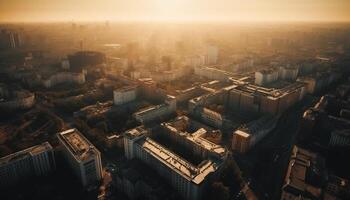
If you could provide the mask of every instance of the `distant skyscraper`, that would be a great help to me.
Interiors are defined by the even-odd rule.
[[[0,31],[0,49],[9,49],[18,48],[22,46],[23,44],[22,38],[20,33],[16,32],[9,31],[5,29]]]
[[[96,184],[102,177],[102,170],[101,157],[100,153],[96,147],[89,141],[76,129],[71,129],[58,133],[58,138],[60,143],[63,147],[64,151],[63,151],[66,158],[74,172],[80,179],[83,186],[90,186]]]
[[[211,46],[211,45],[207,47],[207,64],[212,65],[217,64],[218,56],[219,52],[218,47],[215,46]]]

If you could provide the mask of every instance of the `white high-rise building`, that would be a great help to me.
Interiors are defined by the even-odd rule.
[[[91,186],[96,184],[102,177],[102,170],[101,157],[100,153],[96,147],[89,141],[76,129],[71,129],[58,133],[58,138],[60,143],[63,147],[64,151],[63,151],[66,158],[74,172],[80,179],[83,186]]]
[[[207,63],[208,65],[212,65],[217,64],[218,56],[219,52],[218,47],[214,46],[208,46],[207,49]]]

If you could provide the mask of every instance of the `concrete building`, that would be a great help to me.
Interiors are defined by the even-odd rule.
[[[10,88],[6,86],[0,86],[0,110],[5,111],[12,111],[22,109],[28,109],[32,107],[35,103],[35,94],[30,92],[26,90],[18,90]]]
[[[66,70],[70,69],[70,64],[68,59],[63,59],[61,62],[61,67],[62,69],[66,69]]]
[[[200,67],[194,67],[194,71],[195,75],[199,75],[198,76],[207,78],[212,80],[227,81],[229,80],[229,78],[234,76],[234,74],[217,68],[211,67],[204,67],[198,66]]]
[[[202,112],[201,113],[201,119],[205,121],[207,123],[215,127],[220,128],[222,127],[223,123],[223,116],[219,113],[214,111],[207,108],[203,108]]]
[[[280,114],[293,105],[304,98],[306,91],[304,83],[298,83],[298,82],[288,85],[283,88],[279,89],[260,87],[250,83],[232,78],[230,78],[231,82],[229,86],[216,90],[206,90],[210,93],[190,100],[188,106],[190,112],[192,113],[200,107],[206,107],[212,104],[217,104],[219,103],[223,105],[226,111],[249,113],[250,114],[269,114],[276,115]]]
[[[175,113],[176,109],[176,98],[172,96],[168,95],[164,103],[159,105],[153,106],[137,112],[135,113],[134,114],[134,118],[141,123],[146,123],[160,118],[165,117],[173,113]]]
[[[185,116],[180,116],[169,122],[160,124],[162,129],[161,133],[155,133],[158,134],[166,134],[166,137],[168,137],[173,141],[189,150],[194,153],[194,155],[200,157],[205,160],[211,157],[219,159],[226,159],[227,154],[227,150],[223,147],[208,140],[204,138],[207,135],[217,131],[213,130],[206,126],[198,122],[192,120]]]
[[[164,183],[163,179],[157,174],[148,166],[144,163],[136,159],[132,159],[134,160],[124,162],[119,165],[113,177],[114,182],[119,191],[123,191],[130,200],[141,199],[152,199],[157,200],[166,199],[169,197],[169,193],[173,195],[173,191],[168,184]]]
[[[237,73],[243,72],[247,72],[253,70],[255,61],[253,57],[249,57],[240,59],[234,61],[231,66],[231,70],[234,72],[239,72]]]
[[[73,54],[74,55],[69,55],[67,56],[70,64],[70,68],[79,70],[80,71],[83,67],[90,66],[95,66],[101,64],[102,64],[105,62],[106,58],[105,54],[101,53],[102,52],[88,51],[80,51]]]
[[[257,86],[243,82],[233,80],[235,86],[230,89],[228,99],[227,98],[229,108],[236,111],[252,113],[269,114],[276,115],[282,113],[287,109],[299,101],[304,98],[306,91],[305,84],[296,82],[285,87],[280,89],[266,88]]]
[[[264,70],[255,72],[255,84],[260,85],[258,86],[263,86],[270,83],[274,82],[278,80],[279,74],[277,70],[270,69],[272,70]]]
[[[322,186],[325,182],[325,160],[321,157],[316,154],[300,148],[298,147],[293,147],[292,153],[286,175],[284,185],[282,188],[281,200],[309,199],[322,199]]]
[[[336,130],[331,133],[331,136],[329,144],[331,146],[336,146],[341,147],[339,146],[345,147],[350,146],[350,130],[348,129],[344,129],[346,130]]]
[[[196,67],[203,66],[205,63],[205,56],[203,55],[193,55],[195,56],[190,56],[185,58],[185,65],[191,67]]]
[[[195,86],[182,90],[177,90],[175,91],[175,95],[177,103],[181,103],[186,102],[193,98],[194,98],[203,94],[205,92],[199,86]]]
[[[137,98],[138,88],[137,86],[127,86],[129,87],[124,87],[113,91],[114,106],[115,105],[120,105],[133,101]]]
[[[63,72],[59,72],[51,76],[46,79],[43,79],[42,83],[44,87],[49,88],[50,88],[56,85],[64,83],[72,83],[81,84],[85,83],[85,74],[83,73],[64,72]]]
[[[66,159],[72,169],[81,182],[84,187],[92,186],[96,184],[101,180],[102,176],[102,170],[101,157],[100,153],[96,147],[89,141],[76,129],[71,129],[64,131],[57,134],[59,141],[63,148],[63,152]]]
[[[341,74],[337,72],[334,72],[331,71],[327,72],[317,73],[316,75],[308,76],[301,77],[297,79],[297,81],[302,82],[306,84],[307,92],[310,94],[314,94],[319,92],[324,89],[332,83],[333,83],[341,78]]]
[[[172,187],[184,198],[190,200],[194,200],[201,199],[205,189],[214,175],[222,168],[226,153],[225,149],[221,147],[209,145],[207,149],[214,154],[217,150],[220,158],[214,159],[209,158],[203,161],[197,166],[189,162],[168,149],[147,136],[151,133],[141,127],[126,132],[124,138],[124,144],[125,154],[128,159],[136,158],[142,161],[157,171],[157,173],[165,178]],[[207,145],[202,143],[199,144],[198,141],[193,141],[192,145],[202,148]],[[195,140],[197,139],[193,138],[191,139]]]
[[[350,195],[350,183],[348,179],[346,179],[332,175],[330,175],[326,186],[324,190],[323,200],[335,200],[342,199],[340,200],[347,199],[348,199]]]
[[[218,59],[219,51],[218,47],[210,45],[207,48],[207,60],[206,64],[211,65],[217,64]]]
[[[8,155],[4,157],[0,158],[0,186],[3,187],[11,185],[23,180],[29,178],[36,176],[43,176],[48,174],[53,171],[56,167],[54,152],[52,146],[47,142],[34,146],[18,152]]]
[[[230,89],[230,87],[227,88],[225,88],[218,90],[216,90],[212,91],[211,89],[206,91],[210,91],[210,93],[199,96],[192,99],[188,102],[188,108],[191,113],[193,113],[197,107],[205,107],[211,104],[216,103],[224,103],[225,97]],[[202,89],[203,89],[205,90],[206,89],[202,87]]]
[[[294,81],[297,79],[298,74],[299,70],[298,66],[286,66],[284,67],[280,67],[279,70],[279,79],[283,80]]]
[[[164,82],[168,82],[177,80],[184,76],[188,75],[191,71],[191,67],[185,66],[178,66],[175,68],[170,70],[158,69],[155,71],[142,71],[141,77],[147,77],[151,78],[156,82],[160,83]]]
[[[233,134],[232,140],[232,144],[231,146],[233,150],[241,153],[245,153],[251,149],[253,147],[275,128],[278,120],[278,117],[271,116],[269,115],[265,115],[257,120],[250,122],[242,127],[236,130]]]
[[[20,33],[4,29],[0,31],[0,49],[12,49],[21,47],[23,44],[22,37]]]

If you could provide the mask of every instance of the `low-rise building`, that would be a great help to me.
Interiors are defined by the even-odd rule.
[[[134,114],[135,119],[141,123],[146,123],[160,118],[165,117],[175,112],[176,110],[176,98],[172,96],[168,95],[164,103],[159,105],[153,106],[149,108],[145,109],[135,113]]]
[[[199,75],[198,76],[207,78],[212,80],[227,81],[228,81],[230,77],[234,76],[234,74],[214,67],[194,67],[194,71],[195,75]]]
[[[69,83],[84,84],[85,82],[85,75],[84,73],[66,72],[59,72],[47,78],[42,80],[43,87],[50,88],[56,85],[64,83]]]
[[[114,103],[116,105],[120,105],[133,101],[137,98],[138,88],[137,86],[127,86],[113,91]]]
[[[316,75],[310,76],[306,76],[298,78],[297,81],[302,82],[306,84],[307,92],[311,94],[314,94],[319,92],[327,87],[332,83],[333,83],[341,78],[341,74],[337,72],[330,71],[328,72],[317,73]]]
[[[234,87],[231,87],[228,98],[227,99],[229,108],[238,111],[248,113],[273,114],[274,115],[281,114],[290,107],[304,98],[306,91],[304,83],[298,83],[298,82],[290,84],[283,88],[279,89],[259,87],[255,85],[250,84],[234,80]]]
[[[269,83],[274,82],[278,80],[279,74],[277,70],[272,69],[270,70],[264,70],[255,72],[255,84],[260,85],[258,86],[263,86]]]
[[[218,156],[214,159],[212,159],[206,154],[207,158],[198,165],[195,165],[189,162],[159,143],[149,137],[149,131],[141,127],[125,132],[124,143],[125,154],[128,159],[136,158],[142,161],[157,171],[159,175],[163,176],[168,182],[183,198],[196,200],[202,198],[206,187],[215,174],[219,172],[223,165],[227,154],[226,150],[218,145],[210,143],[201,143],[204,141],[197,137],[187,136],[183,138],[196,148],[205,149],[205,152],[211,152]],[[175,130],[170,133],[182,135],[185,133],[179,132]],[[165,127],[173,130],[173,127],[168,127],[165,123]]]
[[[219,113],[214,111],[207,108],[203,108],[200,112],[201,119],[208,124],[214,127],[221,128],[223,125],[223,116]]]
[[[322,187],[325,183],[325,178],[326,174],[325,167],[325,160],[321,157],[316,154],[298,147],[293,147],[292,153],[286,175],[284,185],[282,188],[281,200],[308,199],[322,199]]]
[[[35,102],[35,94],[26,90],[19,90],[17,91],[11,91],[9,94],[11,95],[2,96],[2,98],[0,94],[0,110],[12,111],[20,109],[28,109],[34,106]]]
[[[278,117],[269,115],[265,115],[259,119],[251,122],[238,129],[233,133],[232,142],[232,146],[231,146],[233,150],[241,153],[245,153],[253,147],[260,141],[269,133],[274,129],[277,123],[278,119]]]
[[[287,66],[283,67],[280,67],[279,72],[279,79],[285,80],[292,81],[296,80],[298,75],[299,70],[298,66]]]

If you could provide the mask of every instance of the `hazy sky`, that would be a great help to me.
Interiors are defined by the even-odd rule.
[[[271,21],[295,21],[350,21],[350,0],[0,0],[0,21],[65,21],[67,20],[82,21],[117,20],[216,20]]]

